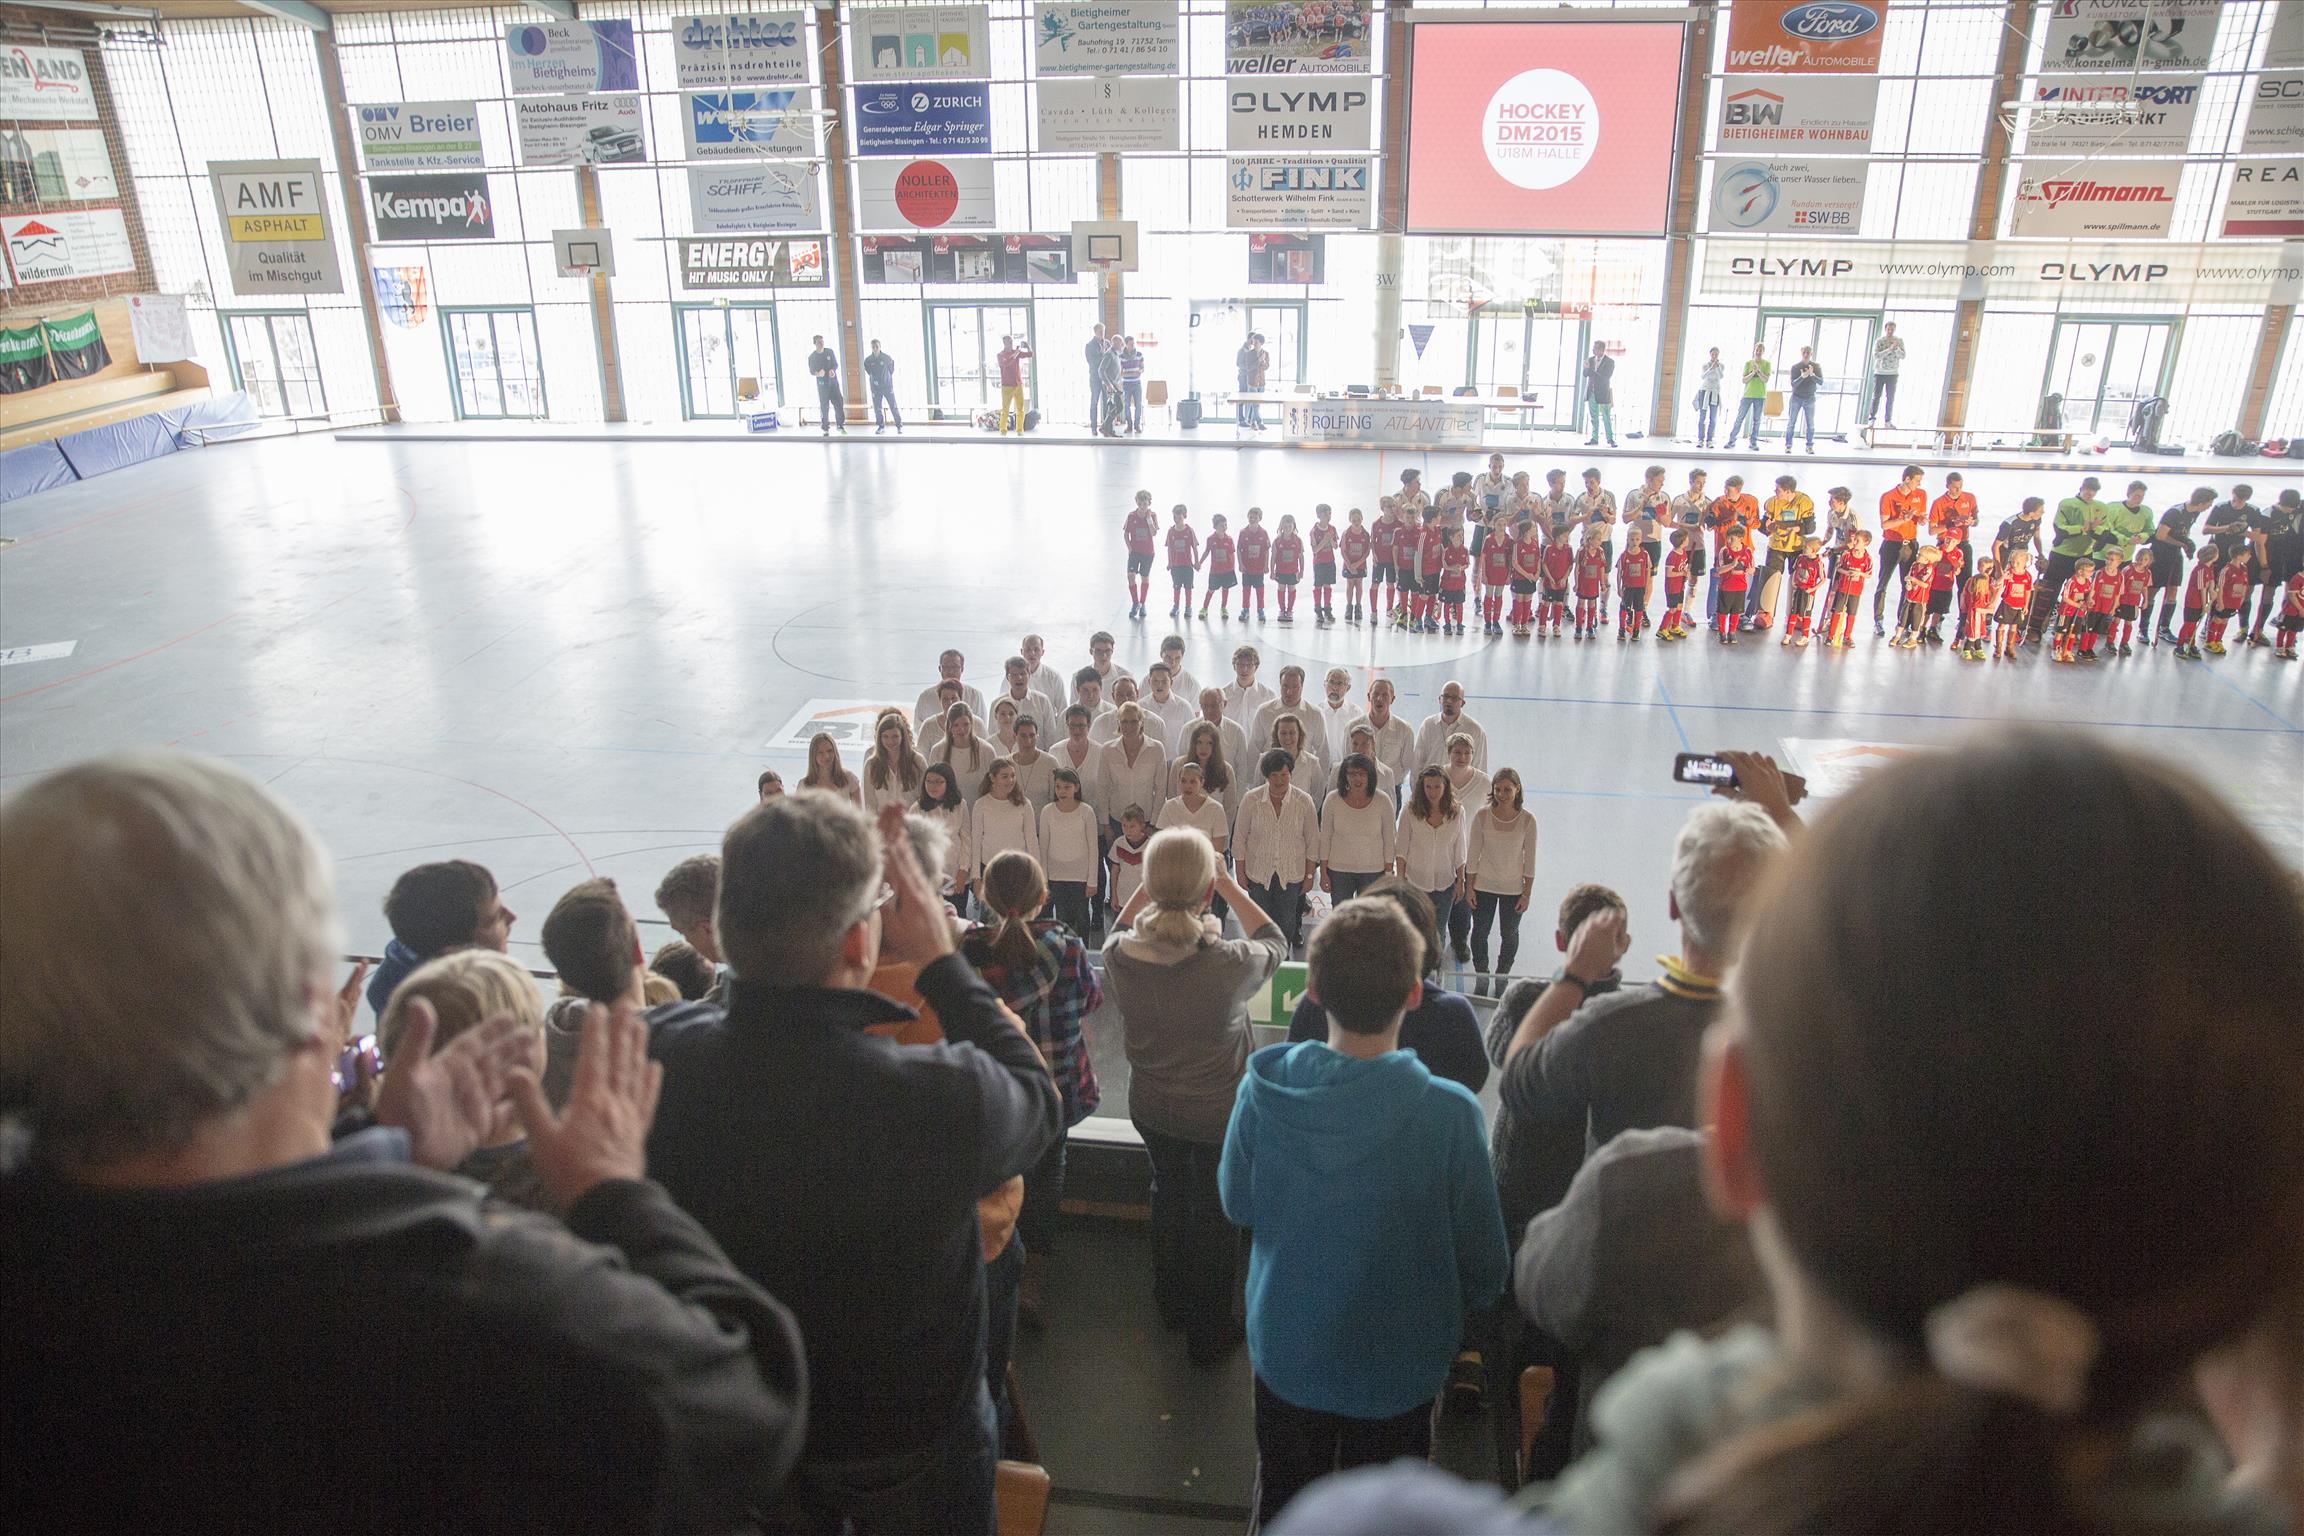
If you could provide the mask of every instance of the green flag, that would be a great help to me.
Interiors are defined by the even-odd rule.
[[[16,393],[40,387],[52,381],[54,376],[44,342],[42,328],[36,324],[20,329],[0,329],[0,393]]]
[[[79,314],[61,319],[42,320],[41,324],[55,377],[67,379],[88,377],[109,365],[112,360],[104,342],[94,311],[90,309]]]

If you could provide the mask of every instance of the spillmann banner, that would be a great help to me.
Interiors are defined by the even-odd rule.
[[[2203,71],[2209,69],[2222,0],[2055,0],[2047,25],[2041,68],[2044,73],[2105,71],[2125,74],[2138,70]]]
[[[2304,289],[2304,245],[2244,244],[2173,245],[2163,242],[1956,242],[1710,238],[1704,241],[1695,295],[1703,302],[1732,300],[1872,306],[1887,302],[1982,300],[2076,306],[2110,300],[2151,302],[2181,310],[2190,303],[2289,303]]]
[[[805,84],[809,37],[807,13],[799,11],[752,14],[718,13],[674,16],[670,24],[676,83],[682,90],[709,90],[756,84]]]
[[[978,4],[887,7],[851,10],[849,17],[851,38],[847,70],[852,81],[883,83],[934,80],[988,80],[990,56],[986,7]]]
[[[209,169],[235,293],[245,295],[340,294],[345,288],[333,235],[321,166],[317,159],[294,160],[210,162]]]
[[[519,22],[506,26],[505,41],[508,73],[513,93],[549,93],[639,90],[639,78],[632,23],[627,20],[588,22]]]
[[[1721,161],[1715,167],[1711,225],[1712,229],[1757,232],[1857,233],[1869,175],[1867,161],[1819,159],[1802,161]]]
[[[1732,72],[1877,74],[1880,64],[1887,0],[1741,0],[1732,8],[1725,66]]]
[[[2060,77],[2032,81],[2035,110],[2027,115],[2026,154],[2087,156],[2105,152],[2181,154],[2187,148],[2205,77],[2140,77],[2122,80]],[[2135,117],[2113,116],[2113,109],[2133,106]]]
[[[1368,228],[1374,217],[1374,176],[1368,156],[1236,157],[1227,158],[1227,227],[1237,229]]]
[[[1234,152],[1259,152],[1367,150],[1374,148],[1371,81],[1356,77],[1321,79],[1282,79],[1233,81],[1227,91],[1227,147]]]
[[[2236,162],[2220,228],[2227,238],[2304,236],[2304,159],[2250,160]]]
[[[2081,238],[2164,238],[2171,224],[2183,162],[2091,159],[2079,162],[2031,161],[2019,162],[2019,179],[2010,215],[2009,235]]]
[[[1043,81],[1052,77],[1176,73],[1180,57],[1181,7],[1173,0],[1092,0],[1088,3],[1041,3],[1034,8],[1033,47],[1036,76]]]
[[[1175,76],[1126,77],[1042,80],[1035,85],[1038,133],[1037,148],[1044,152],[1171,151],[1181,149],[1180,82]]]
[[[2248,115],[2241,149],[2244,155],[2304,155],[2304,71],[2266,72],[2253,84],[2248,93]]]
[[[1879,80],[1867,77],[1744,75],[1723,78],[1717,127],[1720,152],[1742,154],[1799,151],[1832,155],[1858,155],[1870,152],[1877,108]]]
[[[1374,26],[1367,0],[1230,0],[1226,14],[1226,73],[1230,75],[1285,74],[1370,74]]]
[[[904,86],[858,86],[852,92],[856,155],[864,156],[977,155],[992,152],[990,86],[968,82],[937,82]]]
[[[446,100],[442,101],[358,105],[350,108],[360,141],[363,166],[372,173],[481,168],[485,162],[475,100]]]
[[[424,175],[369,178],[367,188],[375,240],[382,243],[493,239],[495,233],[486,174],[473,173],[458,175]]]
[[[690,94],[684,98],[684,132],[688,158],[812,158],[820,152],[819,135],[813,92],[803,88]]]
[[[816,233],[826,229],[818,192],[817,166],[811,162],[687,168],[693,227],[701,233],[748,231]]]

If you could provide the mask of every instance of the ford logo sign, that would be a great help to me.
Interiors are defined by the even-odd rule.
[[[1816,0],[1794,7],[1783,16],[1781,26],[1788,35],[1814,41],[1840,41],[1862,36],[1878,27],[1881,18],[1872,7],[1843,0]]]

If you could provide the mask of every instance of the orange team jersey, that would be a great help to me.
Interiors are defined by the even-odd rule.
[[[1567,586],[1576,565],[1576,554],[1564,539],[1555,539],[1546,544],[1540,561],[1541,577],[1544,584],[1557,588]]]
[[[1732,546],[1722,546],[1716,561],[1720,587],[1723,592],[1748,590],[1753,553],[1749,543]]]
[[[1963,552],[1957,544],[1939,546],[1941,557],[1935,566],[1934,586],[1940,590],[1957,590],[1960,577],[1965,560]]]
[[[1195,563],[1198,550],[1198,539],[1188,525],[1177,525],[1170,528],[1166,536],[1167,560],[1172,567],[1190,566]]]
[[[2011,572],[2004,578],[2001,595],[2003,604],[2021,611],[2029,607],[2036,579],[2035,574],[2028,570]]]
[[[1443,568],[1446,550],[1445,538],[1438,525],[1427,525],[1422,535],[1417,560],[1419,574],[1427,578],[1437,576]]]
[[[2206,606],[2209,593],[2214,584],[2217,573],[2217,566],[2205,560],[2196,563],[2186,583],[2184,594],[2185,607],[2198,610]]]
[[[1948,493],[1936,499],[1930,508],[1929,519],[1931,532],[1940,537],[1948,532],[1955,535],[1955,541],[1978,521],[1977,502],[1972,494],[1963,491],[1958,493]]]
[[[2224,564],[2218,579],[2217,609],[2225,611],[2235,611],[2245,606],[2250,582],[2250,568],[2238,560]]]
[[[1630,543],[1618,562],[1617,571],[1619,586],[1626,590],[1643,590],[1648,586],[1652,571],[1652,563],[1643,544],[1637,541]]]
[[[1125,551],[1132,555],[1149,555],[1154,552],[1157,536],[1157,522],[1149,510],[1138,508],[1130,510],[1124,524]]]
[[[1259,525],[1251,524],[1242,529],[1236,540],[1237,555],[1242,574],[1261,575],[1268,569],[1271,534]]]
[[[1608,559],[1604,546],[1579,551],[1575,561],[1576,595],[1580,598],[1597,598],[1607,583]]]
[[[1915,538],[1919,520],[1926,510],[1928,499],[1924,488],[1899,485],[1881,494],[1879,505],[1882,538],[1908,542]]]
[[[2059,598],[2059,613],[2067,617],[2076,617],[2086,612],[2093,600],[2094,578],[2076,575],[2065,582]]]
[[[1504,586],[1511,579],[1513,544],[1511,539],[1492,533],[1483,543],[1481,553],[1481,578],[1484,584],[1493,587]]]
[[[1235,567],[1235,545],[1232,536],[1222,531],[1213,531],[1206,540],[1205,553],[1208,571],[1212,574],[1224,574],[1232,572]]]
[[[2132,564],[2122,569],[2119,602],[2131,606],[2140,604],[2151,587],[2151,574],[2148,569]]]
[[[1443,592],[1461,594],[1466,590],[1471,557],[1468,549],[1460,544],[1444,548],[1441,576],[1441,587]]]
[[[1836,593],[1853,596],[1861,593],[1874,564],[1872,557],[1867,553],[1858,553],[1851,550],[1841,556],[1833,588]]]
[[[1335,561],[1339,535],[1334,525],[1315,522],[1312,526],[1310,544],[1315,562],[1332,565]]]
[[[1676,601],[1683,595],[1688,577],[1689,557],[1685,549],[1674,549],[1665,557],[1663,578],[1665,594],[1668,598]]]
[[[1367,569],[1372,541],[1369,531],[1365,527],[1347,526],[1341,536],[1342,563],[1348,576],[1364,576]]]
[[[1791,569],[1792,582],[1797,591],[1813,593],[1821,583],[1824,566],[1822,557],[1803,553],[1794,558]]]
[[[1714,554],[1716,560],[1725,547],[1725,533],[1730,526],[1739,526],[1748,529],[1758,521],[1760,510],[1758,500],[1747,492],[1720,496],[1712,504],[1710,512],[1714,528]]]
[[[1374,524],[1371,533],[1371,542],[1374,561],[1380,565],[1394,564],[1399,525],[1396,519],[1379,518]]]
[[[1303,570],[1304,546],[1300,536],[1291,532],[1282,532],[1273,539],[1271,549],[1271,570],[1275,576],[1300,576]]]
[[[2093,578],[2093,607],[2098,613],[2111,614],[2118,605],[2123,579],[2122,572],[2102,569]]]
[[[1910,603],[1925,604],[1935,579],[1936,566],[1919,564],[1905,581],[1905,600]]]

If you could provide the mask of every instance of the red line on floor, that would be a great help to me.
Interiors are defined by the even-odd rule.
[[[0,696],[0,703],[10,702],[83,680],[128,664],[170,648],[238,617],[236,612],[227,614],[207,624],[128,656],[37,686]]]

